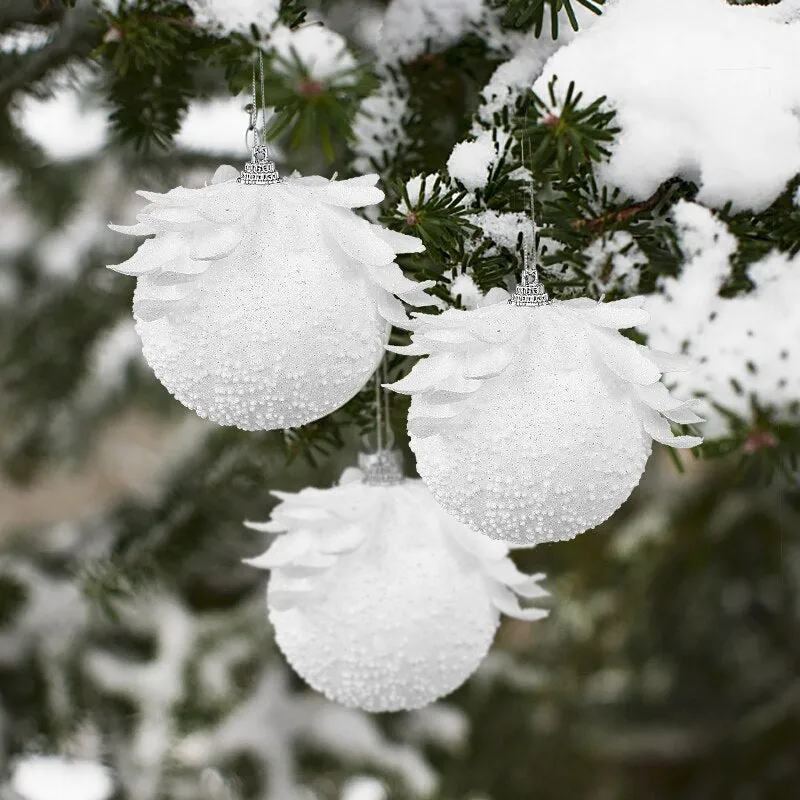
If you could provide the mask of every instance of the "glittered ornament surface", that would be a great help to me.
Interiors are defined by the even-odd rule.
[[[411,346],[392,349],[412,355],[428,355],[391,388],[412,395],[409,417],[409,434],[419,473],[442,507],[471,528],[518,547],[571,538],[605,520],[627,499],[643,473],[653,439],[674,447],[693,447],[702,440],[693,436],[674,436],[668,422],[691,423],[702,421],[692,410],[693,402],[674,399],[661,381],[662,373],[682,366],[677,358],[649,350],[622,336],[617,330],[646,322],[641,298],[601,304],[585,298],[523,308],[506,302],[507,293],[495,289],[492,296],[499,301],[471,311],[450,310],[438,316],[417,315]]]
[[[340,485],[330,489],[308,489],[293,495],[275,493],[282,501],[267,524],[249,524],[257,529],[282,533],[264,555],[248,563],[271,570],[268,591],[268,607],[277,642],[290,664],[312,687],[343,704],[375,712],[419,708],[456,689],[475,671],[491,645],[501,611],[525,619],[539,619],[548,613],[540,608],[521,608],[518,597],[539,598],[548,594],[538,585],[543,575],[527,576],[519,572],[507,556],[508,548],[473,532],[442,512],[421,482],[408,480],[392,486],[367,486],[359,469],[347,470]]]
[[[134,314],[145,357],[158,378],[183,404],[215,422],[248,430],[296,427],[326,415],[353,398],[380,362],[390,323],[406,320],[402,299],[412,305],[430,302],[423,285],[406,279],[394,261],[396,253],[421,251],[420,240],[382,228],[356,216],[351,209],[383,200],[374,175],[342,181],[294,177],[268,185],[246,185],[236,180],[238,173],[231,167],[220,167],[212,184],[199,189],[177,188],[165,194],[140,192],[149,202],[133,227],[112,226],[116,231],[136,235],[152,235],[127,262],[110,268],[138,278],[134,298]]]

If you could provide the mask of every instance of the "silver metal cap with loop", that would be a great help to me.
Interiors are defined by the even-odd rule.
[[[364,473],[364,483],[373,486],[386,486],[399,484],[405,481],[403,458],[399,451],[392,449],[384,449],[373,452],[359,452],[358,457],[358,466]]]
[[[248,185],[267,185],[279,183],[281,179],[274,163],[269,157],[268,150],[265,146],[258,144],[253,147],[251,161],[244,165],[244,169],[237,181],[240,183]]]
[[[259,97],[256,84],[256,64],[254,59],[252,77],[252,88],[253,102],[244,107],[250,118],[244,140],[251,151],[251,160],[245,166],[237,181],[246,185],[269,185],[279,183],[281,179],[274,162],[271,160],[269,147],[266,141],[262,142],[258,124],[259,112],[262,116],[262,130],[266,130],[266,108],[263,57],[262,51],[258,50],[257,59],[259,66],[261,92]],[[252,145],[249,139],[252,134]]]
[[[517,306],[539,307],[550,303],[550,298],[539,279],[538,270],[535,266],[530,267],[528,253],[526,252],[524,258],[524,267],[520,283],[516,287],[514,293],[508,302]]]

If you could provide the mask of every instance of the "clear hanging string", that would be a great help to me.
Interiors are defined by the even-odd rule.
[[[394,433],[391,425],[390,404],[390,393],[382,388],[382,393],[384,404],[384,417],[386,428],[386,441],[390,442],[389,447],[394,446]],[[380,367],[382,374],[382,384],[385,385],[389,382],[388,377],[388,360],[385,352]]]
[[[550,302],[549,297],[540,281],[539,274],[539,243],[538,228],[536,220],[535,195],[533,176],[529,174],[528,181],[529,207],[529,213],[531,228],[531,241],[529,245],[523,237],[523,267],[521,279],[508,303],[519,306],[539,306],[546,305]],[[520,139],[520,153],[522,166],[525,170],[526,140],[525,132],[528,126],[528,112],[526,108],[524,132]]]
[[[365,474],[364,482],[370,485],[379,486],[394,485],[400,483],[404,480],[402,457],[400,453],[393,449],[394,441],[394,434],[391,423],[388,392],[383,389],[383,385],[388,379],[388,369],[385,354],[373,375],[374,387],[375,437],[376,449],[370,452],[369,436],[363,437],[366,452],[360,452],[358,459],[359,466]]]
[[[374,374],[375,402],[375,425],[377,452],[381,452],[384,448],[383,427],[383,402],[381,389],[381,385],[383,381],[383,359]]]

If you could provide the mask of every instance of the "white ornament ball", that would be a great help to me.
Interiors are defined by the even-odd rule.
[[[212,421],[249,430],[295,427],[325,416],[346,403],[361,389],[380,362],[391,324],[407,319],[398,297],[412,304],[430,303],[422,285],[406,279],[394,261],[397,253],[421,251],[420,240],[382,228],[356,216],[350,209],[380,202],[384,196],[374,175],[343,181],[293,177],[267,186],[238,183],[233,167],[220,167],[212,184],[198,189],[177,188],[165,194],[139,192],[151,203],[139,214],[137,226],[111,228],[134,235],[152,235],[128,261],[110,268],[138,278],[134,298],[134,314],[145,357],[158,378],[180,402]]]
[[[536,307],[519,307],[506,302],[506,292],[495,292],[491,298],[500,300],[471,311],[450,310],[438,316],[416,315],[412,345],[394,350],[427,357],[390,388],[412,395],[409,417],[410,445],[416,456],[418,472],[440,505],[463,523],[491,537],[519,547],[572,538],[606,520],[625,501],[640,480],[654,440],[676,447],[693,447],[701,441],[698,437],[674,436],[666,419],[683,424],[702,421],[692,410],[694,402],[674,399],[660,381],[663,372],[679,366],[674,358],[648,350],[621,335],[617,330],[646,322],[641,298],[602,304],[584,298]]]
[[[277,494],[282,500],[269,523],[250,526],[270,532],[284,532],[264,555],[247,563],[272,570],[268,591],[268,608],[277,643],[291,665],[312,687],[341,704],[374,712],[420,708],[455,690],[476,670],[492,643],[501,610],[524,619],[539,619],[548,613],[540,608],[521,608],[516,595],[537,599],[547,594],[538,584],[544,575],[528,576],[519,572],[507,556],[507,547],[472,532],[443,513],[420,481],[407,480],[397,485],[375,486],[365,483],[359,470],[347,470],[341,485],[325,490],[307,489],[295,495]]]

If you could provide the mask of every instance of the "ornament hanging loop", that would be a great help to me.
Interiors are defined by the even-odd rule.
[[[249,123],[245,133],[245,142],[248,149],[253,153],[257,147],[261,144],[261,138],[258,129],[257,122],[258,110],[255,103],[249,103],[244,108],[245,112],[249,114]]]
[[[535,199],[533,178],[531,175],[528,182],[529,202],[529,208],[531,227],[531,244],[523,240],[523,267],[521,279],[508,303],[517,306],[538,307],[550,304],[550,299],[539,279],[538,262],[538,230],[535,214]],[[526,124],[520,139],[521,159],[523,169],[525,165],[525,137],[524,132],[527,128],[527,108],[525,118]]]

